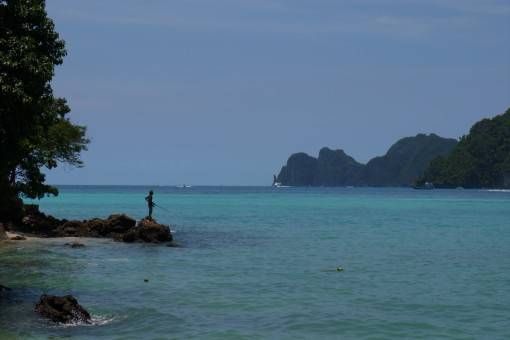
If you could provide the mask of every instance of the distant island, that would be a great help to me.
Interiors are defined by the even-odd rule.
[[[296,186],[410,186],[422,175],[431,161],[439,156],[445,156],[453,150],[457,143],[456,139],[443,138],[434,134],[419,134],[415,136],[403,138],[393,144],[385,155],[371,159],[366,165],[358,162],[342,150],[332,150],[326,147],[320,150],[318,158],[310,156],[305,153],[298,153],[291,155],[286,164],[281,170],[276,180],[283,185]]]
[[[510,108],[505,113],[498,115],[491,119],[483,119],[473,125],[468,134],[460,138],[460,142],[454,139],[441,137],[435,134],[419,134],[413,137],[403,138],[393,144],[385,155],[371,159],[367,164],[361,164],[342,150],[332,150],[326,147],[320,150],[318,159],[305,153],[296,153],[290,156],[286,164],[281,170],[276,179],[279,184],[286,186],[412,186],[419,187],[432,186],[438,188],[510,188]]]
[[[462,137],[451,153],[446,156],[435,158],[416,184],[421,185],[426,182],[433,183],[435,187],[446,188],[454,188],[458,187],[469,188],[510,188],[510,108],[506,112],[491,119],[483,119],[472,126],[468,135]]]

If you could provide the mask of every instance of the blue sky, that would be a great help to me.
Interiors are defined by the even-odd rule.
[[[269,184],[291,153],[303,151],[316,155],[321,147],[341,148],[361,162],[384,153],[391,144],[401,137],[433,132],[446,137],[460,137],[477,120],[500,113],[510,107],[510,2],[491,0],[207,0],[88,1],[47,0],[48,11],[61,35],[67,42],[68,56],[58,69],[53,83],[56,94],[67,98],[72,109],[71,120],[87,126],[91,144],[83,157],[86,166],[78,170],[63,166],[48,173],[48,182],[59,184],[191,184],[256,185]]]

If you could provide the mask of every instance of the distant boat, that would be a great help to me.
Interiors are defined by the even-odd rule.
[[[282,186],[281,182],[278,182],[277,180],[277,176],[275,175],[273,175],[273,180],[272,187],[280,187]]]
[[[423,185],[415,186],[412,188],[419,190],[430,190],[435,189],[435,187],[433,183],[429,182],[425,182]]]
[[[175,187],[183,189],[186,188],[190,188],[193,186],[189,185],[183,184]]]

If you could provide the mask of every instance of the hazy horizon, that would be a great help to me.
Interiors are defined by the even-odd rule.
[[[134,1],[102,1],[75,2],[48,0],[48,13],[67,45],[68,55],[57,71],[53,84],[55,95],[67,98],[71,109],[70,120],[87,126],[91,144],[83,156],[85,167],[80,169],[60,168],[47,173],[49,183],[108,185],[138,184],[267,185],[292,153],[303,152],[316,156],[323,146],[342,150],[362,163],[382,154],[398,139],[422,133],[435,133],[442,137],[457,138],[465,134],[476,121],[504,112],[510,104],[510,3],[497,0],[435,1],[366,0],[335,2],[252,0],[242,1],[222,0],[212,3],[202,0],[183,2],[150,1],[142,4]]]

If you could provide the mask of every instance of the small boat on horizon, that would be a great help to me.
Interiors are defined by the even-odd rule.
[[[184,189],[185,188],[192,188],[192,186],[190,185],[183,184],[181,185],[175,186],[178,188]]]

